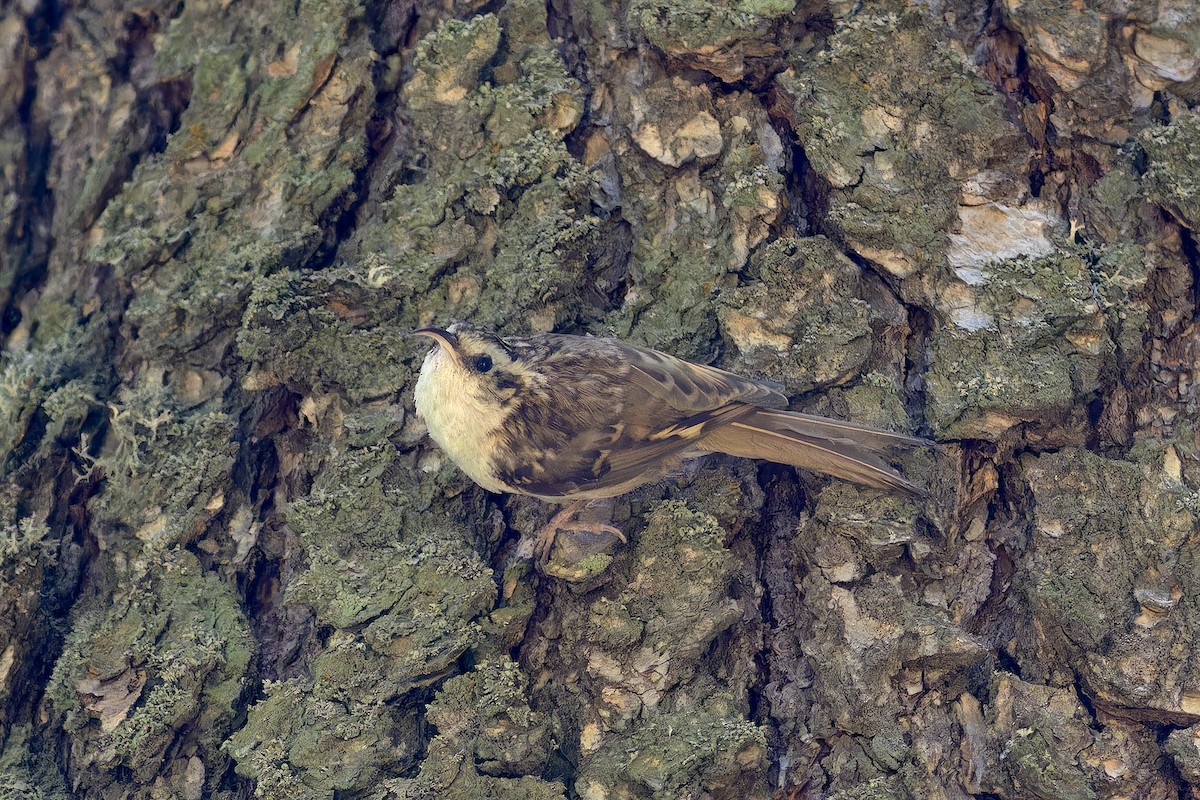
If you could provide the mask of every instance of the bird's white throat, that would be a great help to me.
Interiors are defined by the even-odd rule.
[[[418,416],[424,420],[432,439],[472,480],[489,491],[502,492],[506,489],[496,478],[492,470],[496,434],[504,415],[478,401],[477,395],[478,387],[472,383],[471,376],[445,352],[445,347],[439,345],[426,354],[414,392],[414,399]]]

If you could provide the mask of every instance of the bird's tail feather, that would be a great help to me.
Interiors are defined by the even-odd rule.
[[[893,447],[933,446],[930,441],[842,421],[791,412],[759,409],[709,433],[697,444],[701,449],[786,464],[877,488],[899,490],[918,496],[925,496],[925,491],[905,479],[881,458],[879,453]]]

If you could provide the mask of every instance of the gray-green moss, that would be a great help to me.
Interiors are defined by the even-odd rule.
[[[580,796],[592,800],[607,798],[643,797],[665,800],[673,798],[705,795],[723,800],[755,796],[764,790],[762,781],[767,751],[764,731],[750,721],[730,716],[727,700],[718,695],[694,710],[659,714],[647,720],[629,736],[617,739],[594,754],[582,768],[575,787]]]
[[[446,21],[417,46],[414,76],[401,91],[419,127],[437,138],[419,146],[427,156],[418,173],[398,183],[389,197],[381,198],[379,222],[364,225],[357,258],[394,292],[410,295],[413,301],[405,311],[415,322],[431,310],[495,327],[523,318],[537,328],[548,328],[578,313],[576,292],[600,223],[589,202],[596,178],[568,153],[562,138],[577,126],[583,111],[582,88],[569,74],[543,27],[530,22],[544,18],[544,7],[526,1],[509,5],[500,16],[485,15],[466,22]]]
[[[747,374],[782,382],[791,394],[806,391],[817,386],[840,383],[859,373],[871,351],[871,332],[868,322],[868,306],[862,295],[860,270],[823,237],[802,239],[780,238],[761,248],[750,260],[750,274],[754,280],[722,295],[718,312],[724,337],[737,348],[736,357],[726,359],[726,367]]]
[[[230,737],[223,748],[235,759],[238,774],[255,779],[255,796],[269,800],[317,800],[341,791],[362,791],[375,786],[392,771],[400,771],[412,765],[419,743],[418,720],[409,708],[396,708],[370,700],[333,701],[314,697],[299,680],[264,683],[265,698],[250,707],[247,723]]]
[[[1030,350],[989,333],[945,329],[933,341],[931,363],[936,366],[927,377],[930,423],[939,436],[993,438],[1021,421],[1044,419],[1059,420],[1073,408],[1076,391],[1086,392],[1094,388],[1089,384],[1073,385],[1071,351],[1064,353],[1061,345],[1051,342],[1045,348]]]
[[[1016,651],[1025,676],[1032,681],[1062,677],[1051,665],[1070,664],[1096,700],[1128,709],[1127,714],[1169,715],[1195,714],[1195,701],[1185,690],[1196,670],[1195,660],[1176,645],[1195,636],[1199,618],[1196,558],[1188,545],[1200,525],[1189,500],[1195,493],[1171,477],[1164,464],[1174,456],[1167,448],[1140,448],[1138,462],[1109,459],[1084,450],[1071,449],[1024,459],[1024,473],[1035,502],[1028,547],[1014,586],[1040,635],[1016,640]]]
[[[1041,259],[1015,259],[993,265],[975,280],[972,315],[976,322],[969,327],[949,323],[935,328],[931,339],[930,370],[927,376],[928,420],[940,435],[994,438],[1021,421],[1063,421],[1097,388],[1100,375],[1116,351],[1100,306],[1106,289],[1078,255],[1065,250]],[[1128,288],[1114,287],[1115,296],[1122,297]]]
[[[323,797],[334,791],[366,791],[387,777],[413,767],[421,746],[412,693],[453,673],[460,658],[498,627],[487,619],[497,600],[493,573],[466,540],[460,525],[442,506],[443,482],[435,480],[418,481],[411,458],[391,444],[403,420],[383,405],[349,408],[336,396],[320,395],[301,408],[309,424],[329,437],[333,445],[314,438],[315,449],[294,454],[322,465],[307,493],[292,499],[281,515],[303,548],[305,564],[287,585],[283,602],[308,606],[329,632],[308,667],[309,680],[271,684],[265,699],[250,708],[245,725],[231,737],[228,747],[239,774],[253,778],[263,797]],[[340,765],[329,770],[330,757]]]
[[[48,694],[52,707],[80,750],[72,763],[94,774],[87,779],[93,785],[117,781],[123,769],[144,781],[156,775],[181,730],[189,730],[210,777],[218,779],[225,763],[219,749],[234,720],[238,698],[244,693],[255,647],[235,590],[215,574],[204,570],[196,557],[182,549],[155,552],[156,567],[141,580],[122,589],[107,607],[90,609],[77,618],[52,675]]]
[[[6,571],[11,570],[19,574],[37,563],[41,554],[50,550],[55,545],[56,541],[45,521],[37,516],[15,516],[16,508],[9,504],[0,518],[0,570]],[[9,496],[4,499],[11,501],[14,487],[5,487]]]
[[[990,755],[989,767],[1005,776],[1001,784],[1024,796],[1047,797],[1069,797],[1087,800],[1099,797],[1099,770],[1086,766],[1086,751],[1093,742],[1087,711],[1072,691],[1032,684],[1002,673],[993,678],[991,692],[994,699],[988,710]]]
[[[1193,784],[1200,783],[1200,725],[1194,725],[1188,728],[1178,729],[1170,733],[1167,738],[1166,749],[1173,759],[1176,767],[1183,779]]]
[[[677,116],[687,121],[705,113],[720,125],[721,153],[685,163],[678,169],[664,171],[663,164],[648,157],[620,160],[620,183],[630,189],[622,201],[627,217],[640,220],[632,238],[633,289],[626,295],[620,313],[608,316],[609,328],[618,335],[694,360],[711,361],[719,331],[715,314],[719,295],[738,286],[737,273],[746,267],[750,252],[766,239],[782,208],[781,144],[760,104],[748,93],[729,95],[714,103],[708,88],[663,78],[656,87],[645,88],[646,105],[631,104],[628,113],[635,124]]]
[[[746,57],[776,54],[779,49],[772,32],[773,24],[793,11],[795,0],[737,0],[731,3],[713,2],[709,0],[636,0],[628,6],[626,14],[630,27],[640,31],[650,43],[670,56],[682,59],[687,63],[710,71],[721,79],[732,82],[743,76]]]
[[[221,14],[204,2],[187,5],[157,43],[158,66],[164,74],[190,76],[192,96],[163,152],[143,159],[100,217],[90,257],[115,268],[118,276],[138,283],[123,317],[133,334],[128,345],[137,355],[187,362],[189,351],[225,348],[227,331],[236,328],[254,280],[315,250],[322,237],[316,223],[339,203],[355,179],[365,146],[363,127],[371,101],[371,54],[347,41],[347,29],[362,9],[349,4],[313,0],[282,9],[270,20],[256,20],[273,42],[256,50],[281,54],[277,62],[244,54],[244,45],[235,45],[241,14]],[[196,49],[194,31],[206,19],[207,47]],[[252,97],[255,113],[246,113]]]
[[[109,419],[103,447],[95,458],[84,458],[86,469],[105,479],[104,490],[91,502],[97,529],[108,545],[123,549],[136,541],[148,554],[199,539],[222,508],[237,450],[234,421],[224,412],[206,410],[205,406],[186,410],[169,388],[163,386],[162,373],[150,373],[134,384],[123,385],[115,402],[108,403]]]
[[[419,347],[395,321],[407,288],[392,279],[395,273],[385,274],[367,267],[339,267],[315,273],[287,271],[256,280],[237,339],[238,353],[254,368],[244,383],[247,388],[264,389],[279,383],[320,393],[335,391],[355,401],[392,396],[412,377],[412,357]]]
[[[387,796],[405,798],[427,797],[450,798],[529,798],[539,800],[562,800],[565,788],[559,783],[530,778],[544,771],[551,749],[556,745],[556,734],[551,715],[530,710],[527,680],[515,663],[506,658],[479,664],[475,670],[447,681],[432,703],[427,706],[427,722],[437,730],[416,778],[389,782]]]
[[[568,753],[579,753],[573,788],[582,798],[691,796],[706,791],[719,798],[754,796],[765,787],[764,733],[748,719],[746,691],[739,680],[730,680],[708,656],[717,641],[739,636],[735,628],[745,609],[734,585],[742,565],[726,546],[727,534],[714,516],[677,501],[650,502],[644,531],[626,528],[632,543],[617,551],[607,571],[605,591],[555,590],[555,600],[527,635],[524,653],[538,703],[554,709],[571,727],[562,748]],[[716,470],[710,480],[694,489],[725,516],[739,481],[725,470]]]
[[[1147,128],[1138,139],[1148,158],[1147,169],[1143,177],[1150,199],[1167,209],[1192,231],[1200,231],[1200,115],[1182,108],[1169,125]]]
[[[651,43],[669,52],[675,51],[698,50],[764,34],[772,21],[791,12],[795,5],[795,0],[742,0],[727,4],[706,1],[672,2],[661,0],[637,0],[630,8],[631,17],[636,20]]]
[[[480,664],[475,671],[449,679],[426,709],[426,721],[436,729],[414,778],[387,777],[414,763],[418,720],[409,708],[398,709],[379,703],[365,703],[357,697],[338,702],[315,700],[299,682],[267,685],[268,698],[252,708],[251,722],[231,739],[228,747],[238,760],[239,771],[256,779],[258,796],[269,798],[319,798],[341,789],[374,798],[525,798],[563,800],[562,785],[527,776],[541,771],[556,740],[550,716],[529,709],[526,682],[515,663],[503,658]]]
[[[102,323],[98,320],[81,323],[73,310],[61,304],[47,301],[45,330],[39,324],[37,345],[28,351],[16,341],[18,330],[10,336],[9,349],[0,354],[0,466],[6,474],[11,474],[22,466],[52,452],[60,435],[68,441],[77,440],[79,429],[88,414],[100,405],[95,398],[96,387],[104,378],[94,372],[100,349]],[[44,412],[48,419],[39,439],[30,424]]]
[[[855,250],[902,277],[919,270],[930,278],[943,268],[948,234],[955,222],[960,183],[977,172],[992,168],[1011,175],[1023,174],[1016,158],[1024,158],[1024,137],[1008,120],[1002,99],[973,66],[941,41],[921,14],[911,11],[897,15],[870,12],[850,18],[830,39],[827,47],[813,59],[799,62],[777,79],[795,115],[796,133],[815,172],[832,185],[826,223]]]
[[[37,747],[31,739],[31,724],[11,725],[7,730],[3,747],[0,751],[0,800],[67,800],[71,797],[56,766],[44,748]]]
[[[827,396],[831,409],[839,416],[871,425],[901,432],[912,432],[910,419],[904,403],[904,394],[897,378],[877,372],[867,372],[861,376],[859,383],[843,388],[831,389]],[[920,458],[930,453],[926,450],[916,448],[911,451],[913,457]]]
[[[483,68],[490,63],[497,53],[501,37],[500,25],[495,15],[485,14],[466,21],[448,20],[418,42],[412,61],[414,73],[404,90],[410,108],[417,112],[425,111],[436,114],[439,106],[453,107],[457,105],[478,88]]]
[[[311,606],[323,622],[348,633],[336,636],[314,665],[317,693],[346,692],[363,683],[362,691],[393,697],[445,670],[480,636],[475,620],[495,605],[496,590],[490,569],[464,541],[461,533],[435,514],[418,514],[412,486],[405,485],[406,472],[394,472],[396,455],[392,447],[373,445],[350,449],[327,464],[308,495],[295,499],[285,514],[304,547],[309,567],[288,586],[287,601]],[[372,686],[385,673],[387,680]]]

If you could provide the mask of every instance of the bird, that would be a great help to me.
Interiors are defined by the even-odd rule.
[[[543,563],[549,557],[556,533],[570,529],[608,533],[625,542],[623,532],[611,525],[569,521],[587,501],[615,497],[676,471],[684,459],[713,452],[789,465],[867,486],[924,498],[926,492],[899,474],[880,455],[892,449],[937,446],[925,439],[840,420],[786,410],[790,402],[781,385],[697,363],[614,338],[551,333],[506,337],[462,321],[445,328],[421,327],[412,334],[434,340],[421,366],[414,392],[415,409],[436,445],[470,478],[488,492],[518,494],[570,505],[552,518],[534,546]]]

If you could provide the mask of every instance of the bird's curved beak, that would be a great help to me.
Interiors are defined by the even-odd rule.
[[[423,336],[434,340],[437,344],[441,345],[454,360],[458,362],[458,347],[459,343],[456,335],[448,331],[433,327],[427,327],[413,330],[410,335],[417,336]]]

